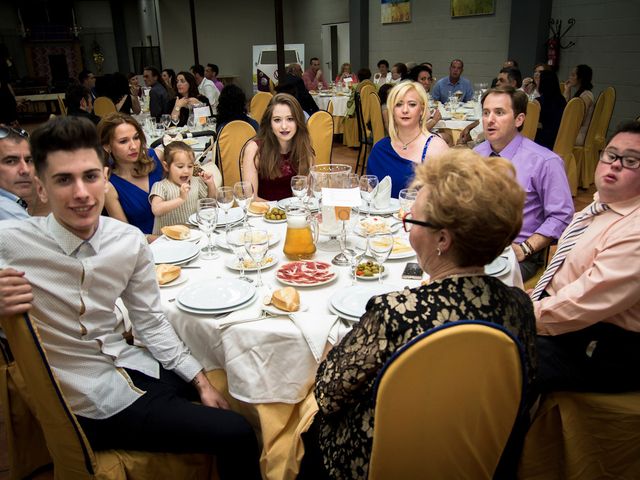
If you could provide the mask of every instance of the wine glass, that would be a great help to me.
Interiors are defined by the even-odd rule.
[[[293,194],[297,199],[297,203],[302,203],[302,200],[305,196],[307,192],[308,186],[308,181],[307,176],[301,175],[296,175],[291,178],[291,189]]]
[[[235,254],[238,260],[240,267],[240,274],[239,279],[250,283],[254,281],[245,275],[244,261],[246,253],[245,246],[245,236],[251,233],[251,227],[237,226],[232,228],[227,229],[225,237],[229,247]]]
[[[367,216],[370,217],[372,207],[373,195],[378,185],[378,180],[377,176],[373,175],[361,175],[359,182],[361,197],[367,204],[368,208],[368,212]]]
[[[348,212],[348,218],[337,218],[341,223],[342,234],[345,234],[348,228],[349,233],[352,233],[355,226],[359,220],[359,213],[360,209],[356,207],[357,208],[350,208]],[[344,187],[347,189],[359,189],[359,177],[357,174],[349,173],[346,177]],[[335,265],[342,266],[350,265],[350,260],[341,252],[332,259],[332,263]],[[344,213],[340,214],[344,217]]]
[[[384,267],[383,264],[388,258],[393,248],[394,242],[392,233],[389,232],[385,233],[380,233],[369,236],[369,251],[371,255],[378,264],[379,266],[379,272],[378,283],[381,284]]]
[[[322,197],[322,190],[323,184],[321,175],[314,173],[316,172],[311,172],[309,182],[309,190],[313,198],[317,199],[318,207],[320,209],[320,204]]]
[[[246,226],[247,222],[247,210],[250,204],[254,194],[253,187],[251,183],[247,181],[239,181],[241,182],[236,182],[233,188],[234,197],[237,204],[242,208],[244,221],[243,222]]]
[[[356,281],[356,270],[359,262],[365,254],[368,248],[368,237],[361,237],[348,232],[345,228],[339,235],[338,238],[342,252],[349,262],[352,270],[352,285],[355,285]]]
[[[409,188],[400,190],[399,195],[400,210],[399,215],[400,219],[402,219],[402,216],[410,211],[416,199],[419,190]]]
[[[169,126],[170,128],[172,122],[171,117],[169,114],[162,114],[161,117],[161,121],[165,128],[165,129],[169,129]]]
[[[177,127],[180,121],[180,119],[179,114],[175,119],[174,117],[170,115],[170,120],[173,126],[176,127]]]
[[[210,198],[198,199],[198,204],[196,217],[200,230],[204,232],[207,236],[207,246],[201,249],[203,253],[203,259],[216,259],[219,255],[214,244],[212,244],[212,233],[216,228],[218,217],[217,200]]]
[[[244,234],[244,244],[247,253],[256,265],[257,269],[257,278],[256,287],[260,287],[263,286],[261,275],[262,262],[268,250],[269,242],[268,232],[265,230],[252,230]]]
[[[219,208],[224,212],[225,232],[229,227],[229,223],[228,214],[234,202],[234,195],[233,188],[228,186],[222,186],[217,188],[217,192],[216,197],[218,204]]]

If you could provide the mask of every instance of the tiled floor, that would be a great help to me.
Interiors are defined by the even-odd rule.
[[[9,478],[8,469],[8,458],[6,436],[6,431],[4,423],[2,419],[1,410],[2,406],[0,404],[0,480],[5,480]],[[355,168],[357,153],[357,149],[348,148],[336,142],[334,144],[332,157],[333,163],[341,163],[348,164]],[[588,190],[580,190],[574,201],[577,212],[593,201],[592,198],[595,189],[594,185]],[[39,480],[52,479],[53,475],[52,471],[47,471],[30,478]]]

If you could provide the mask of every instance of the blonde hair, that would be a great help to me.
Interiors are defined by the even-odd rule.
[[[112,112],[103,117],[97,127],[97,131],[100,143],[103,147],[105,160],[112,171],[118,160],[114,158],[104,149],[104,146],[111,143],[114,138],[117,127],[124,124],[132,125],[135,128],[140,140],[140,149],[137,160],[133,168],[133,177],[142,177],[146,176],[154,170],[156,166],[155,161],[148,155],[145,135],[139,123],[129,115],[119,112]]]
[[[195,164],[195,156],[193,151],[191,147],[185,143],[181,141],[173,141],[167,145],[164,150],[165,177],[168,177],[169,169],[171,165],[174,161],[176,154],[180,152],[185,153]]]
[[[398,141],[398,134],[397,127],[395,123],[395,112],[394,108],[397,102],[405,97],[408,92],[413,90],[418,94],[422,110],[420,118],[420,128],[424,134],[428,135],[430,133],[426,126],[429,114],[428,102],[428,98],[423,86],[420,83],[408,80],[406,80],[397,84],[389,93],[387,100],[387,109],[389,112],[388,120],[389,124],[389,135],[392,141]]]
[[[341,65],[340,74],[344,73],[345,69],[345,67],[348,67],[349,73],[351,73],[351,64],[348,62],[346,62]]]
[[[483,157],[473,151],[460,149],[452,149],[443,154],[430,159],[428,163],[421,164],[416,167],[414,186],[427,188],[428,199],[424,204],[425,218],[439,228],[447,229],[452,237],[452,251],[457,264],[461,267],[485,265],[498,256],[516,237],[521,229],[525,194],[517,181],[514,167],[509,161],[500,157]]]

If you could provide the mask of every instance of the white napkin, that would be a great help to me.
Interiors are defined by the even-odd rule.
[[[305,339],[316,361],[320,363],[328,340],[335,324],[340,323],[336,315],[324,315],[316,313],[311,313],[302,312],[290,314],[290,317],[294,324],[298,327]],[[336,342],[338,334],[332,333],[336,338]]]
[[[255,319],[259,318],[262,314],[262,304],[261,300],[260,293],[258,293],[258,299],[249,307],[234,311],[217,322],[218,326],[221,327],[236,323],[244,323],[243,321],[250,319]]]
[[[173,137],[167,134],[164,135],[162,143],[165,146],[169,144],[174,141],[183,141],[183,137],[181,133],[178,133],[177,135]]]
[[[373,203],[374,207],[379,209],[388,207],[390,203],[392,186],[392,181],[390,176],[385,176],[382,180],[374,190],[373,195]]]

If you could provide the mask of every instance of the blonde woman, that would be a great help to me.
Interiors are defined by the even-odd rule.
[[[406,188],[414,174],[415,166],[424,162],[429,158],[447,151],[449,147],[443,139],[428,130],[427,125],[429,118],[428,99],[423,87],[419,82],[403,81],[394,87],[389,94],[387,101],[387,109],[389,113],[389,137],[385,137],[374,145],[367,163],[367,174],[376,175],[380,180],[388,174],[392,180],[392,197],[397,198],[400,190]]]
[[[352,84],[359,82],[358,78],[356,74],[352,73],[352,68],[350,63],[343,63],[341,67],[341,73],[335,78],[335,83],[340,83],[349,78]]]

